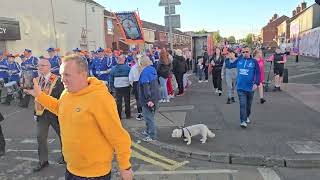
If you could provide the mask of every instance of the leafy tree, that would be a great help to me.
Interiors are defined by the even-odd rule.
[[[236,41],[235,37],[233,36],[231,36],[227,38],[227,41],[230,43],[235,43]]]

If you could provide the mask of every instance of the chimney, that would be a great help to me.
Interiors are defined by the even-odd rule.
[[[301,11],[302,11],[307,8],[307,3],[306,2],[302,2],[301,5]]]
[[[274,20],[276,20],[278,18],[278,14],[274,14],[273,19]]]
[[[296,16],[297,12],[296,14],[296,10],[293,10],[292,13],[292,17]]]
[[[301,11],[301,7],[299,5],[296,9],[297,14],[299,14]]]
[[[270,23],[274,20],[272,19],[270,19],[269,22]]]

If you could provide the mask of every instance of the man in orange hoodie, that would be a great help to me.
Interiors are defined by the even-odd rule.
[[[120,173],[123,180],[133,180],[133,173],[130,162],[131,152],[131,140],[129,134],[122,126],[118,115],[115,101],[113,97],[108,93],[107,88],[103,82],[95,78],[88,78],[88,66],[84,60],[78,55],[71,55],[63,58],[60,70],[61,78],[65,89],[59,99],[54,98],[41,92],[36,79],[34,79],[34,90],[24,90],[35,97],[36,101],[58,116],[60,125],[62,143],[63,145],[62,150],[67,164],[67,168],[65,176],[66,180],[70,180],[98,178],[105,180],[111,180],[112,159],[115,151],[119,165]]]

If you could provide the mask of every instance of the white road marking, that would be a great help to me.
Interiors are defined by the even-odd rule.
[[[281,178],[277,175],[275,171],[270,168],[257,168],[259,172],[263,178],[265,180],[281,180]]]
[[[35,139],[25,139],[23,140],[19,143],[25,144],[29,143],[32,144],[36,144],[37,142],[37,140]]]
[[[11,113],[7,114],[4,115],[4,118],[9,118],[9,117],[21,112],[25,111],[27,109],[19,109],[21,110],[17,110]]]
[[[61,153],[61,150],[54,150],[50,151],[53,153]]]
[[[11,149],[7,149],[7,152],[38,152],[38,150],[25,150]]]
[[[290,80],[296,78],[298,78],[311,75],[319,74],[320,72],[318,71],[314,72],[306,73],[303,74],[295,75],[289,77],[288,79]]]
[[[187,174],[228,174],[237,173],[238,171],[239,170],[222,169],[214,169],[212,170],[194,170],[176,171],[138,171],[133,174],[138,175],[170,175]]]
[[[23,140],[19,143],[26,144],[37,144],[37,139],[33,138],[27,138]],[[54,139],[48,139],[48,143],[50,144],[54,142],[56,140]]]
[[[13,159],[19,160],[28,161],[35,162],[39,162],[39,160],[35,158],[23,157],[18,156]],[[49,164],[57,164],[55,162],[49,161]]]

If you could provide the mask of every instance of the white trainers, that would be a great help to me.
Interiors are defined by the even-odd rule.
[[[206,80],[203,82],[207,83],[210,81]]]
[[[243,128],[247,128],[247,123],[245,122],[243,122],[239,125]]]
[[[159,103],[164,103],[164,99],[160,99],[162,100],[159,100]]]
[[[247,117],[246,123],[249,124],[251,123],[250,119],[248,118]]]
[[[218,94],[219,92],[219,90],[217,89],[215,89],[215,93]]]
[[[168,99],[165,99],[164,102],[166,103],[170,103],[169,97]]]
[[[197,82],[201,83],[204,81],[200,80]]]
[[[169,95],[170,100],[171,99],[174,99],[176,97],[173,95]]]

